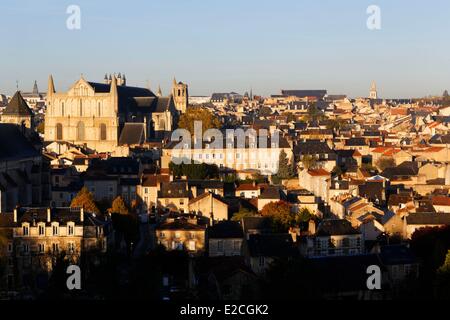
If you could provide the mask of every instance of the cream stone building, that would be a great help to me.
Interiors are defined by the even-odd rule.
[[[159,97],[148,89],[127,86],[125,76],[120,75],[106,76],[103,83],[89,82],[82,77],[72,85],[67,92],[56,92],[52,75],[48,78],[47,109],[45,119],[45,141],[50,142],[58,141],[63,142],[68,142],[101,152],[109,152],[113,153],[122,146],[139,145],[150,139],[162,139],[176,127],[180,113],[185,110],[186,104],[182,103],[188,99],[187,85],[180,83],[174,83],[173,93],[177,96]]]

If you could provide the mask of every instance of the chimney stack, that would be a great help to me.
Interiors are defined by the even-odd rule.
[[[84,209],[82,206],[80,209],[80,221],[83,222],[84,222]]]
[[[47,208],[47,222],[50,223],[51,221],[51,209],[49,208]]]

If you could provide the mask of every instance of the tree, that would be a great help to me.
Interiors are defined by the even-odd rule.
[[[199,163],[185,164],[176,164],[172,162],[169,165],[169,169],[172,174],[177,177],[186,176],[190,179],[195,179],[199,180],[219,178],[219,168],[214,164],[208,164],[204,163],[198,164]]]
[[[388,168],[391,168],[396,167],[396,164],[394,159],[389,157],[381,157],[381,158],[377,160],[376,165],[381,171],[383,171]]]
[[[268,107],[264,107],[266,106],[262,107],[261,107],[259,111],[259,115],[262,117],[266,117],[271,115],[272,113],[272,109]]]
[[[293,176],[294,174],[294,170],[293,165],[289,163],[289,160],[285,151],[283,149],[280,153],[279,158],[279,166],[277,176],[281,179],[287,179]]]
[[[333,168],[332,173],[333,175],[338,176],[342,175],[343,173],[343,171],[341,167],[337,165]]]
[[[261,215],[265,217],[270,217],[274,231],[279,232],[286,232],[290,227],[295,225],[295,215],[291,211],[291,207],[288,202],[283,201],[271,202],[265,205],[261,211]]]
[[[284,112],[283,115],[284,116],[286,117],[286,121],[287,123],[291,122],[295,122],[297,119],[295,115],[293,113],[289,112]]]
[[[239,211],[232,216],[231,220],[234,221],[240,222],[243,218],[248,217],[252,217],[257,216],[257,213],[254,211],[244,207],[241,207]]]
[[[100,212],[94,200],[92,193],[90,193],[86,187],[83,187],[77,195],[72,201],[70,207],[73,208],[82,208],[87,211],[92,213],[99,214]]]
[[[304,207],[299,210],[295,217],[297,225],[298,224],[306,222],[308,222],[315,217],[311,211],[308,208]]]
[[[202,121],[202,128],[203,132],[209,129],[215,128],[216,129],[220,128],[221,126],[219,119],[208,110],[200,107],[189,107],[185,113],[181,115],[178,125],[180,128],[188,130],[193,137],[194,133],[194,121]]]
[[[450,250],[448,250],[444,264],[437,270],[436,279],[436,290],[435,294],[438,299],[450,299]]]
[[[318,166],[316,158],[313,155],[307,154],[303,156],[301,161],[303,166],[306,170],[314,169]]]
[[[37,132],[41,134],[44,134],[45,128],[45,122],[43,121],[41,122],[40,122],[36,129]]]
[[[127,215],[129,214],[129,210],[126,205],[122,197],[121,196],[117,196],[112,203],[112,207],[110,208],[110,212],[113,213],[115,213],[123,215]]]
[[[309,121],[307,122],[312,122],[321,120],[325,118],[325,116],[323,112],[317,107],[317,104],[313,103],[315,104],[310,105],[305,116],[305,120]]]

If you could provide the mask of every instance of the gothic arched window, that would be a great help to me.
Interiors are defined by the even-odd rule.
[[[57,123],[56,126],[56,140],[63,140],[63,128],[61,123]]]
[[[63,101],[61,104],[61,115],[64,116],[65,116],[65,106]]]
[[[83,116],[83,106],[82,101],[80,98],[79,111],[79,116]]]
[[[101,109],[101,102],[98,102],[98,116],[101,117],[102,116]]]
[[[84,140],[85,140],[85,130],[84,123],[80,121],[77,125],[77,140],[81,141]]]
[[[107,129],[106,124],[103,124],[103,122],[100,126],[100,140],[106,140],[107,138]]]

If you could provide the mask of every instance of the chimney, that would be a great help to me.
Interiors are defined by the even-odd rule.
[[[83,222],[84,222],[84,209],[82,206],[80,209],[80,221]]]
[[[47,208],[47,221],[48,223],[51,222],[51,209],[49,208]]]
[[[17,214],[17,208],[14,208],[13,215],[14,223],[17,223],[17,217],[18,219]]]
[[[316,226],[315,221],[311,219],[309,222],[308,226],[308,230],[311,235],[314,235],[316,232]]]

